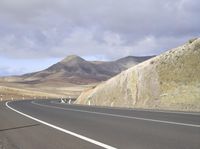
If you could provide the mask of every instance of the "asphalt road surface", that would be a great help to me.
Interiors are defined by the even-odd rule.
[[[36,100],[34,101],[26,101],[4,102],[0,102],[0,149],[96,149],[100,148],[115,149],[115,148],[122,149],[200,149],[200,113],[188,113],[159,111],[136,110],[112,108],[96,107],[83,106],[77,105],[61,104],[55,101]]]

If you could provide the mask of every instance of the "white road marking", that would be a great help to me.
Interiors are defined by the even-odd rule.
[[[117,117],[123,118],[134,119],[146,121],[148,121],[160,123],[170,124],[177,125],[185,126],[194,127],[200,128],[200,125],[196,124],[180,123],[179,122],[167,121],[162,120],[150,119],[146,118],[134,117],[122,115],[112,114],[100,112],[95,112],[83,110],[74,109],[70,108],[64,108],[53,106],[47,105],[36,103],[32,101],[31,103],[37,105],[45,107],[54,108],[64,110],[71,111],[80,112],[94,114],[103,115]]]
[[[62,99],[61,98],[61,103],[65,103],[66,102]]]
[[[143,109],[129,108],[117,107],[101,106],[97,106],[91,105],[91,107],[97,108],[112,109],[110,110],[114,109],[127,110],[131,111],[135,111],[144,112],[142,111],[149,112],[160,113],[164,113],[168,114],[168,113],[172,114],[176,114],[191,115],[199,115],[200,117],[200,113],[189,112],[185,112],[179,111],[181,112],[177,111],[171,111],[165,110],[167,111],[163,110],[157,110],[151,109],[153,110],[149,109]],[[85,106],[83,107],[88,107],[88,105],[75,104],[73,105],[81,107]],[[56,101],[51,101],[50,103],[56,104],[60,104],[62,103],[54,102]]]
[[[78,138],[86,141],[101,147],[107,149],[118,149],[114,147],[108,145],[92,139],[78,134],[68,130],[62,128],[51,124],[36,118],[26,114],[15,109],[8,105],[9,102],[6,102],[6,106],[10,109],[24,116],[36,121],[48,126],[60,131],[68,134]]]

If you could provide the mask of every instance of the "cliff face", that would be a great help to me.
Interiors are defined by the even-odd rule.
[[[200,111],[200,38],[190,41],[184,45],[174,49],[170,50],[165,53],[151,59],[133,67],[121,73],[115,77],[99,85],[95,88],[86,91],[81,94],[76,103],[87,104],[89,103],[94,105],[113,106],[125,107],[148,108],[168,109],[181,110],[185,110]]]

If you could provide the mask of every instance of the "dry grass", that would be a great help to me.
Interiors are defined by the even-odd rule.
[[[36,85],[26,84],[17,83],[7,82],[6,81],[0,83],[0,97],[2,94],[2,99],[4,100],[19,99],[35,99],[33,98],[40,99],[44,99],[49,98],[47,99],[58,98],[65,98],[69,97],[76,98],[80,95],[82,91],[95,85],[91,84],[92,85],[82,85],[64,84],[66,85],[59,84],[61,85],[57,84],[55,86],[48,84],[40,84]]]
[[[42,98],[54,98],[58,96],[55,94],[46,93],[42,92],[34,91],[27,90],[16,88],[10,87],[0,86],[0,94],[2,99],[5,100],[9,100],[14,99],[12,100],[21,99],[27,99]]]

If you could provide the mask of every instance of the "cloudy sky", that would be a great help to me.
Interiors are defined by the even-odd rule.
[[[138,56],[159,54],[160,53],[184,43],[191,38],[200,36],[200,0],[0,0],[0,75],[7,75],[20,74],[40,70],[62,59],[68,55],[75,54],[83,57],[89,60],[111,60],[130,55]]]

